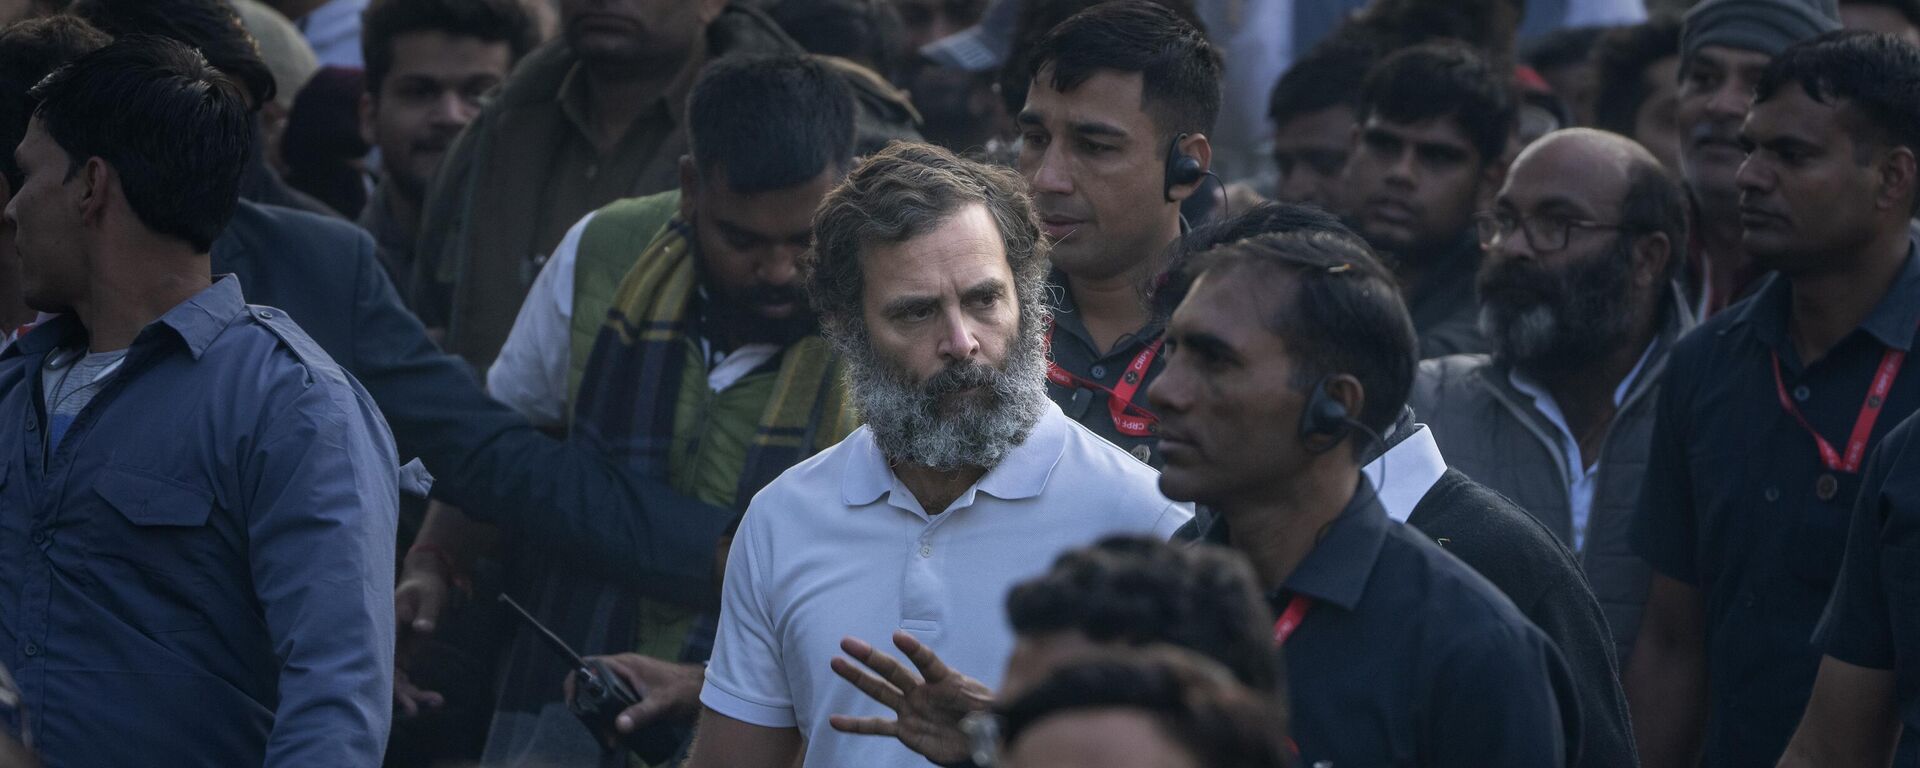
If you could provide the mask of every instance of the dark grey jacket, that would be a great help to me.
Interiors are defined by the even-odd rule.
[[[1431,430],[1448,464],[1518,503],[1570,547],[1572,524],[1565,457],[1561,454],[1557,430],[1535,406],[1531,397],[1512,386],[1509,367],[1485,355],[1457,355],[1423,361],[1408,400]],[[1675,291],[1657,349],[1625,396],[1602,445],[1593,501],[1579,559],[1605,612],[1623,667],[1636,636],[1650,581],[1649,566],[1630,550],[1629,533],[1646,465],[1659,385],[1673,341],[1692,327],[1692,315]]]

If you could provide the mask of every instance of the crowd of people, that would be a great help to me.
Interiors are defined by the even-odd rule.
[[[0,0],[0,600],[0,768],[160,765],[788,768],[792,765],[1171,768],[1920,766],[1920,374],[1902,376],[1920,329],[1920,1],[1881,0]]]

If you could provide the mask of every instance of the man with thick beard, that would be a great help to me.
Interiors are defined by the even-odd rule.
[[[701,698],[704,708],[688,765],[698,767],[787,768],[804,749],[806,764],[845,766],[924,766],[926,760],[895,741],[838,733],[826,715],[883,716],[888,709],[839,680],[829,663],[842,637],[879,638],[902,630],[959,667],[998,680],[1013,641],[1000,607],[1010,585],[1040,572],[1057,553],[1123,531],[1168,537],[1190,517],[1190,509],[1159,494],[1154,471],[1064,416],[1046,396],[1042,289],[1047,261],[1037,219],[1020,177],[926,145],[895,144],[871,158],[827,198],[814,218],[815,247],[803,269],[813,304],[848,368],[851,395],[867,424],[838,445],[787,471],[757,495],[744,517],[727,562],[720,629]]]
[[[1478,218],[1485,258],[1477,278],[1482,332],[1494,348],[1493,355],[1458,355],[1424,361],[1410,397],[1451,466],[1519,503],[1579,555],[1595,593],[1604,607],[1620,659],[1625,659],[1638,626],[1650,576],[1646,564],[1633,554],[1627,538],[1646,462],[1655,396],[1672,342],[1692,324],[1672,280],[1686,235],[1681,192],[1649,151],[1623,136],[1587,129],[1569,129],[1545,136],[1515,159],[1493,210]]]

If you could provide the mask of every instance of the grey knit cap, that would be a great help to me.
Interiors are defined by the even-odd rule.
[[[1701,46],[1714,45],[1758,52],[1773,57],[1789,46],[1841,27],[1836,0],[1703,0],[1685,15],[1681,44],[1682,56],[1690,59]]]

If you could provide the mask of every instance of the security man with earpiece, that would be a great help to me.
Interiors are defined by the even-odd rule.
[[[1165,371],[1147,392],[1158,418],[1165,465],[1159,486],[1168,497],[1205,504],[1218,515],[1205,537],[1238,549],[1251,560],[1278,618],[1273,633],[1287,669],[1292,731],[1304,766],[1566,766],[1579,737],[1577,702],[1564,696],[1569,672],[1550,640],[1488,581],[1414,529],[1391,521],[1360,469],[1362,453],[1401,414],[1415,369],[1415,331],[1392,278],[1360,238],[1328,230],[1259,236],[1204,253],[1183,267],[1195,283],[1168,323],[1164,344]]]
[[[1069,417],[1156,467],[1157,420],[1145,401],[1144,390],[1163,367],[1160,327],[1145,301],[1153,280],[1165,270],[1165,248],[1182,234],[1181,204],[1207,181],[1211,152],[1207,137],[1220,106],[1220,60],[1201,32],[1162,5],[1141,0],[1101,4],[1069,18],[1051,31],[1029,57],[1033,80],[1024,108],[1017,117],[1023,133],[1018,165],[1027,182],[1052,250],[1049,394]]]

